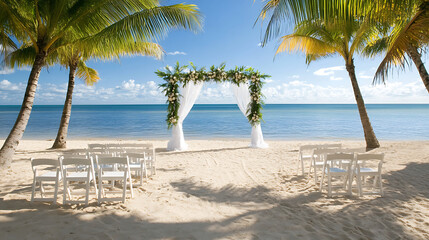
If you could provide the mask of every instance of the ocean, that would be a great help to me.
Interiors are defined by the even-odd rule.
[[[318,140],[363,139],[363,133],[356,105],[352,104],[266,104],[263,110],[263,116],[262,131],[266,140]],[[120,139],[168,139],[171,133],[166,124],[166,105],[73,105],[68,135],[69,139],[105,138]],[[379,140],[429,140],[429,104],[367,104],[367,110],[375,132]],[[244,138],[250,138],[251,126],[235,104],[195,104],[185,121],[183,126],[185,139]],[[23,139],[55,139],[61,117],[63,105],[39,105],[34,107],[26,130]],[[0,139],[6,138],[16,119],[20,106],[0,105]]]

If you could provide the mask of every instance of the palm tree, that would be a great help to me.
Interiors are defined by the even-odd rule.
[[[52,147],[53,149],[62,148],[66,148],[66,141],[70,117],[71,116],[72,100],[73,91],[75,83],[75,77],[77,76],[85,81],[86,85],[92,85],[99,80],[98,73],[94,69],[87,67],[85,61],[88,57],[85,56],[80,52],[75,49],[70,49],[65,53],[61,55],[66,57],[62,61],[65,66],[69,69],[69,77],[67,91],[58,133]],[[115,45],[115,52],[110,53],[111,56],[121,54],[130,54],[128,55],[136,54],[148,56],[152,56],[158,59],[162,58],[163,52],[161,46],[155,43],[132,43],[121,47],[119,45]],[[96,54],[102,51],[102,49],[95,49],[91,55],[94,57],[102,58],[105,56]]]
[[[412,61],[413,61],[426,88],[429,94],[429,76],[422,60],[420,51],[428,42],[424,43],[424,34],[421,32],[427,33],[429,29],[429,25],[419,26],[422,24],[429,24],[429,12],[424,12],[429,9],[429,3],[424,3],[417,6],[415,1],[412,6],[413,11],[411,12],[405,11],[404,13],[400,12],[383,12],[384,15],[395,15],[386,18],[387,20],[384,24],[387,25],[387,29],[390,31],[389,34],[383,32],[384,36],[374,40],[373,42],[369,44],[365,51],[367,55],[372,56],[385,51],[385,56],[377,70],[374,78],[374,82],[380,81],[384,83],[388,74],[388,73],[393,66],[401,66],[403,70],[407,62],[406,58],[407,54]],[[394,21],[389,21],[391,18]]]
[[[413,62],[417,69],[424,85],[429,93],[429,76],[425,66],[421,58],[422,57],[421,52],[422,50],[415,43],[407,47],[406,52],[409,57]],[[391,35],[382,37],[376,39],[368,44],[362,52],[367,56],[372,57],[381,53],[388,51],[390,43],[392,42],[392,37]],[[389,69],[383,64],[379,66],[379,67],[374,78],[374,83],[381,82],[385,83],[387,75]],[[404,69],[406,62],[409,62],[405,59],[404,55],[400,62],[391,63],[395,65],[400,65]],[[400,25],[395,25],[394,29],[400,29]]]
[[[76,76],[84,81],[86,85],[92,85],[99,80],[98,71],[88,67],[85,62],[90,56],[102,59],[115,57],[118,58],[122,55],[135,55],[152,56],[158,59],[162,58],[163,52],[161,46],[155,43],[136,43],[132,41],[122,46],[116,45],[112,48],[108,48],[108,50],[114,50],[114,52],[107,52],[102,49],[94,49],[92,53],[88,54],[83,54],[75,48],[68,46],[60,48],[48,57],[47,62],[51,65],[59,63],[69,69],[69,78],[65,102],[58,132],[52,148],[66,148],[66,141],[69,123],[71,114],[72,98],[75,81]],[[30,64],[34,59],[35,52],[33,47],[24,47],[16,50],[8,55],[5,62],[11,67],[22,67]]]
[[[78,40],[73,35],[88,39],[87,45],[81,47],[81,51],[88,53],[87,49],[95,49],[94,45],[100,44],[101,40],[95,41],[96,37],[100,39],[111,34],[115,34],[106,48],[111,47],[118,43],[126,42],[131,39],[137,42],[152,42],[165,35],[170,28],[179,28],[197,30],[201,27],[200,15],[195,5],[177,4],[165,9],[160,7],[158,1],[154,0],[43,0],[36,1],[25,0],[0,0],[0,31],[10,40],[15,39],[22,43],[29,43],[34,47],[35,55],[28,81],[22,105],[16,121],[0,151],[0,168],[9,167],[16,148],[23,135],[29,119],[33,104],[41,69],[46,63],[47,57],[61,47],[71,44]]]
[[[285,51],[303,51],[306,55],[306,60],[308,64],[312,61],[325,57],[337,54],[343,57],[351,82],[357,104],[365,138],[367,148],[376,148],[380,146],[372,127],[366,109],[362,95],[360,91],[355,72],[355,67],[353,57],[355,53],[359,52],[376,32],[374,28],[370,25],[357,20],[353,20],[340,22],[330,23],[320,20],[315,20],[311,21],[304,21],[297,25],[293,33],[282,37],[281,42],[277,50],[276,54]]]
[[[429,42],[429,0],[351,0],[347,1],[341,0],[267,0],[258,19],[263,20],[269,18],[262,43],[264,44],[271,39],[278,37],[281,32],[285,30],[288,25],[298,24],[303,21],[318,19],[329,22],[342,21],[358,18],[365,17],[366,21],[377,24],[382,23],[395,28],[386,49],[386,55],[376,71],[375,81],[381,80],[384,83],[386,76],[391,68],[396,65],[405,66],[406,55],[409,55],[416,66],[427,90],[429,91],[429,77],[422,61],[419,47],[426,46]]]

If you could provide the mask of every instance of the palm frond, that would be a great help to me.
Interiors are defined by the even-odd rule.
[[[407,22],[404,24],[403,22],[404,27],[398,28],[394,28],[391,35],[390,39],[389,46],[386,52],[386,55],[381,63],[378,68],[375,75],[374,82],[378,82],[380,81],[384,83],[386,78],[390,71],[394,66],[399,66],[403,69],[407,63],[406,58],[406,53],[410,45],[415,45],[413,46],[425,45],[429,40],[428,29],[429,31],[429,3],[427,3],[409,20],[402,20]]]
[[[88,38],[87,44],[91,44],[92,41],[102,41],[103,38],[108,38],[113,42],[119,44],[122,42],[132,40],[136,42],[156,42],[161,39],[172,29],[183,29],[197,31],[201,30],[202,22],[202,18],[195,5],[176,4],[178,5],[162,6],[144,10],[130,15],[104,29],[98,33]]]
[[[100,78],[97,71],[87,66],[83,60],[79,60],[81,61],[78,61],[76,72],[76,76],[84,81],[86,85],[90,85],[90,86],[97,82]]]
[[[32,46],[24,46],[6,55],[5,60],[5,64],[6,64],[12,68],[18,67],[19,68],[26,66],[30,66],[33,64],[36,54],[35,48]]]

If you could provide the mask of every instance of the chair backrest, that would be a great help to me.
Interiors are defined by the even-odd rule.
[[[92,158],[81,158],[64,156],[60,158],[60,166],[64,176],[65,177],[67,176],[67,172],[86,172],[88,173],[88,177],[94,170]]]
[[[119,145],[123,148],[153,148],[153,144],[149,143],[143,144],[145,143],[124,143]]]
[[[143,152],[144,153],[138,152],[140,153],[127,153],[129,152],[123,154],[125,155],[122,156],[128,156],[130,163],[141,163],[139,162],[143,159],[146,159],[147,155]]]
[[[321,148],[341,148],[342,146],[342,144],[340,143],[336,143],[332,144],[322,144],[318,147]]]
[[[342,153],[364,153],[366,152],[366,148],[342,148],[340,149]]]
[[[87,153],[89,157],[90,156],[94,156],[95,158],[95,155],[102,154],[107,154],[105,149],[88,149]]]
[[[127,157],[101,157],[97,156],[97,161],[99,165],[104,164],[108,165],[111,164],[123,164],[127,165],[128,163],[129,162]]]
[[[31,158],[31,162],[32,166],[37,166],[41,165],[50,166],[59,166],[59,162],[58,159],[39,158],[35,159],[36,158]]]
[[[48,167],[54,167],[56,168],[60,166],[60,161],[59,163],[58,159],[39,158],[38,159],[32,158],[31,158],[31,163],[33,172],[35,172],[37,167],[39,166]]]
[[[358,163],[360,167],[377,167],[380,171],[381,169],[384,158],[384,154],[383,153],[379,154],[371,153],[365,153],[363,154],[357,154],[356,157],[357,163]]]
[[[106,148],[105,144],[88,144],[88,148],[91,149],[104,149]]]
[[[128,153],[128,152],[124,154],[124,156],[128,156],[130,158],[145,158],[146,156],[147,155],[143,152],[134,152]]]
[[[314,144],[310,145],[304,145],[300,146],[299,150],[300,152],[307,151],[311,151],[315,149],[319,148],[320,145]]]
[[[87,155],[88,150],[86,149],[71,149],[69,150],[64,151],[60,154],[63,155]]]
[[[117,143],[109,143],[105,144],[105,147],[109,149],[116,149],[121,148],[121,145]]]
[[[147,159],[154,160],[155,158],[155,149],[151,148],[153,149],[128,149],[124,155],[133,154],[145,154],[145,156]]]
[[[313,160],[319,162],[323,162],[326,157],[327,154],[331,154],[341,152],[341,149],[331,148],[320,148],[322,149],[317,149],[313,150],[313,155],[312,153]]]
[[[354,153],[329,153],[331,154],[327,154],[325,160],[326,164],[332,167],[333,166],[337,166],[341,167],[345,165],[349,167],[353,164],[354,158]]]
[[[77,158],[73,157],[73,158],[68,157],[64,157],[61,162],[62,166],[67,166],[71,165],[78,166],[92,166],[92,160],[89,158]]]

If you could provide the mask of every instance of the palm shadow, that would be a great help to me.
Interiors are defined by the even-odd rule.
[[[408,163],[404,169],[384,174],[386,194],[384,197],[375,197],[358,199],[340,198],[327,199],[325,195],[318,192],[301,193],[286,195],[279,195],[278,190],[270,189],[262,185],[253,187],[239,186],[231,184],[219,188],[190,179],[170,183],[174,191],[185,193],[216,206],[234,207],[241,209],[239,213],[210,219],[185,221],[158,221],[145,214],[134,214],[135,210],[120,207],[121,203],[102,206],[93,203],[88,207],[53,206],[45,203],[31,203],[26,200],[19,199],[5,200],[0,198],[0,230],[4,239],[21,239],[30,238],[36,232],[43,238],[90,239],[108,238],[119,239],[123,238],[138,239],[296,239],[304,238],[313,239],[373,239],[377,238],[390,239],[409,239],[422,238],[426,235],[409,231],[402,222],[398,220],[397,210],[402,206],[414,201],[418,198],[428,198],[429,194],[428,163]],[[304,178],[291,178],[295,181],[285,181],[283,185],[301,183],[308,180]],[[181,207],[192,209],[192,205],[181,205]],[[20,191],[30,191],[26,185]],[[116,211],[104,212],[112,208]]]

